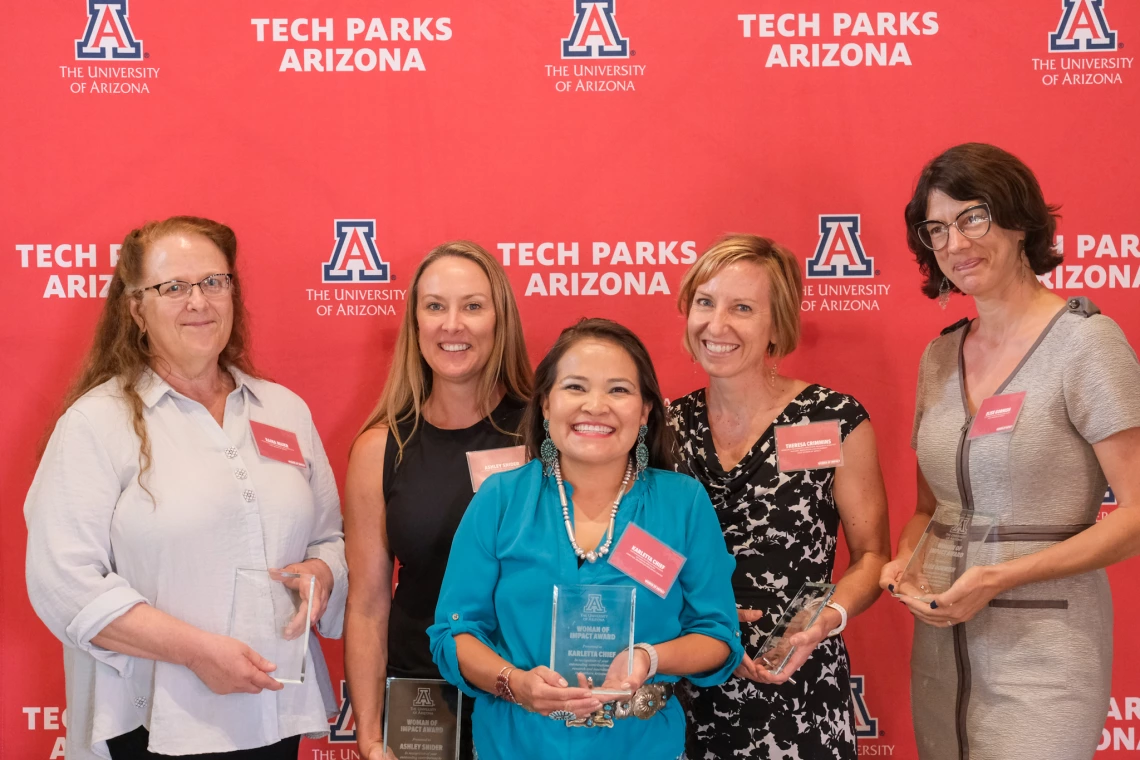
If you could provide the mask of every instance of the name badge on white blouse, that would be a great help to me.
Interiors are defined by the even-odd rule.
[[[778,467],[781,472],[831,468],[843,465],[842,441],[839,420],[828,420],[801,425],[780,425],[775,427],[775,435]]]
[[[1012,431],[1016,425],[1026,395],[1026,391],[988,397],[981,404],[972,422],[968,436],[969,440],[979,437]]]
[[[482,484],[490,475],[515,469],[526,463],[526,446],[517,446],[467,452],[469,471],[473,492],[477,492]]]
[[[307,466],[300,449],[296,433],[251,420],[250,425],[259,454],[264,457],[303,468]]]

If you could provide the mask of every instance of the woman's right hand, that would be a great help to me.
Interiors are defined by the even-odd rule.
[[[284,685],[266,674],[276,670],[276,665],[260,655],[245,644],[233,638],[216,634],[204,633],[197,650],[187,663],[187,667],[215,694],[248,693],[259,693],[264,689],[275,691],[282,689]]]
[[[385,754],[383,741],[375,741],[370,743],[367,747],[358,745],[358,750],[362,760],[398,760],[389,747]]]
[[[911,554],[907,554],[898,556],[893,560],[885,564],[881,571],[879,584],[881,588],[893,594],[897,591],[902,574],[908,564]]]
[[[510,673],[510,687],[520,705],[530,711],[546,716],[555,711],[562,710],[570,711],[578,718],[584,718],[600,709],[603,703],[587,688],[572,687],[557,673],[543,665],[528,671],[515,670]]]

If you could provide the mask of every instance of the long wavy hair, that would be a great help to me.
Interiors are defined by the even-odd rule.
[[[499,262],[475,242],[460,240],[442,244],[428,253],[414,272],[388,376],[378,402],[357,435],[377,426],[387,426],[391,431],[398,445],[397,462],[401,459],[407,441],[416,431],[423,418],[423,406],[432,391],[432,370],[423,357],[419,342],[419,329],[417,316],[419,284],[423,274],[430,265],[445,257],[463,258],[476,264],[488,278],[491,286],[491,298],[495,313],[494,339],[490,356],[479,377],[476,396],[480,417],[488,417],[497,388],[501,385],[508,395],[523,403],[529,400],[533,385],[533,375],[527,352],[518,310],[507,276]],[[399,423],[411,421],[412,425],[406,438],[399,430]],[[499,431],[513,434],[517,431]]]
[[[60,415],[91,390],[112,379],[119,379],[121,395],[129,410],[133,430],[140,442],[138,484],[145,490],[142,479],[152,464],[150,442],[143,413],[144,405],[137,387],[146,369],[152,366],[155,359],[146,336],[132,317],[130,309],[131,299],[139,299],[145,254],[156,241],[173,234],[198,235],[212,242],[224,255],[232,275],[231,294],[233,305],[232,329],[227,343],[219,357],[221,367],[232,366],[252,376],[259,376],[252,364],[249,354],[248,319],[242,297],[241,280],[237,273],[237,243],[235,234],[229,226],[208,219],[190,216],[176,216],[160,221],[153,221],[129,232],[124,239],[105,303],[81,371],[65,396]]]

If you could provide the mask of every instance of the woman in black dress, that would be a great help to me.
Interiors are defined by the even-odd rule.
[[[454,533],[474,492],[466,453],[522,445],[517,431],[534,382],[516,305],[506,276],[498,262],[477,244],[461,241],[442,245],[428,254],[415,271],[390,371],[380,399],[353,446],[346,480],[345,541],[351,581],[345,617],[345,670],[354,712],[359,753],[364,760],[381,760],[384,677],[440,678],[431,656],[426,629],[431,625]],[[469,707],[464,707],[461,758],[472,758]],[[394,561],[399,560],[398,587],[392,591]]]
[[[796,257],[767,239],[739,234],[719,241],[698,260],[682,282],[678,305],[688,320],[684,345],[710,376],[709,385],[672,403],[670,420],[679,434],[684,469],[704,483],[719,516],[728,546],[738,562],[733,580],[747,655],[727,684],[709,688],[687,687],[688,755],[691,760],[740,757],[807,760],[856,757],[848,659],[840,633],[849,618],[868,608],[879,595],[878,576],[890,553],[886,497],[868,414],[855,399],[824,387],[779,375],[776,362],[796,348],[802,285]],[[797,650],[776,677],[752,659],[804,582],[830,582],[841,521],[852,560],[831,601],[812,627],[791,639]],[[837,420],[842,448],[842,466],[781,471],[776,458],[775,427]]]

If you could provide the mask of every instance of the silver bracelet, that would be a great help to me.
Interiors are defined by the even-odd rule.
[[[841,622],[839,626],[828,633],[828,637],[834,637],[840,634],[846,627],[848,617],[846,609],[841,605],[834,601],[830,601],[824,606],[834,609],[840,613],[841,617]]]
[[[650,657],[650,666],[649,671],[646,677],[647,680],[656,675],[658,667],[658,656],[654,647],[647,643],[636,643],[633,648],[642,650]]]

